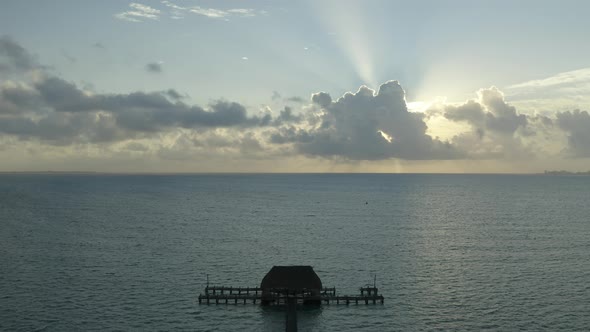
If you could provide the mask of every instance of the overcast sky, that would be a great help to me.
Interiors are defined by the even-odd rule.
[[[590,44],[588,40],[590,3],[586,1],[264,1],[182,0],[133,2],[70,0],[42,1],[0,1],[0,171],[227,172],[541,172],[546,169],[590,170]]]

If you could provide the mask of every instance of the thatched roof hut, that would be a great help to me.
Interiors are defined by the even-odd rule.
[[[262,304],[269,304],[277,294],[287,294],[303,296],[303,303],[310,304],[320,303],[320,293],[322,289],[322,282],[311,266],[274,266],[263,279],[261,283],[262,295]]]
[[[287,289],[291,291],[314,290],[320,291],[322,288],[322,282],[311,266],[275,266],[266,274],[261,283],[261,289],[264,291],[270,289]]]

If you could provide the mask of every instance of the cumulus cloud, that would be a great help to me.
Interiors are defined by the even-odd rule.
[[[312,101],[318,108],[315,114],[319,121],[308,128],[284,128],[270,137],[273,143],[280,144],[293,143],[297,151],[308,155],[326,157],[336,157],[354,160],[372,160],[396,158],[407,159],[455,159],[462,155],[447,142],[441,141],[426,134],[427,127],[421,114],[408,112],[405,99],[405,93],[397,81],[390,81],[380,86],[378,93],[364,86],[355,93],[347,93],[334,102],[329,94],[322,92],[312,95]]]
[[[525,115],[517,113],[516,108],[505,102],[503,93],[495,87],[487,89],[482,89],[478,91],[478,101],[471,100],[459,106],[448,106],[444,115],[447,119],[455,121],[465,121],[481,132],[491,131],[507,135],[512,135],[520,127],[525,127],[527,124],[527,119]]]
[[[20,45],[8,37],[1,37],[0,42],[0,68],[11,75],[0,76],[0,149],[16,151],[20,147],[59,150],[75,149],[122,153],[128,156],[179,160],[229,156],[243,158],[302,158],[324,162],[365,163],[386,163],[392,159],[416,161],[433,160],[519,160],[523,163],[538,157],[590,158],[590,116],[587,111],[554,112],[550,114],[521,113],[500,90],[494,87],[479,90],[474,99],[457,104],[450,104],[440,100],[425,110],[415,111],[408,109],[404,91],[397,81],[386,82],[375,91],[364,86],[336,98],[326,92],[313,93],[308,101],[295,97],[285,98],[275,91],[271,97],[275,114],[269,107],[257,113],[250,111],[242,104],[225,100],[216,100],[202,106],[191,104],[186,93],[171,89],[150,92],[136,91],[125,93],[100,93],[60,77],[41,65]],[[439,120],[461,128],[442,138],[428,126]]]
[[[570,156],[579,158],[590,157],[590,114],[586,111],[574,110],[576,111],[570,111],[557,113],[557,119],[556,121],[558,126],[567,133],[568,143],[567,151]]]
[[[467,123],[472,130],[458,134],[451,140],[452,144],[464,152],[471,158],[528,158],[533,156],[534,152],[523,143],[521,137],[535,135],[535,129],[530,126],[526,115],[518,113],[515,107],[507,103],[503,93],[495,87],[482,89],[477,92],[477,98],[458,105],[444,105],[441,113],[449,121]]]

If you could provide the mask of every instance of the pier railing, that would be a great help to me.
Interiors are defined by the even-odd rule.
[[[320,304],[383,304],[384,300],[383,296],[379,294],[377,287],[360,287],[361,295],[337,295],[335,287],[329,288],[323,288],[319,291],[307,289],[298,290],[280,289],[262,289],[258,287],[239,287],[217,286],[207,286],[204,291],[204,294],[200,294],[198,298],[199,303],[212,304],[230,304],[263,303],[273,305],[285,305],[290,300],[300,303],[307,303],[312,302]]]

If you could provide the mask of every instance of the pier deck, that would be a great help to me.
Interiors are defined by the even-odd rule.
[[[322,288],[320,295],[313,295],[306,291],[295,292],[283,289],[273,289],[267,292],[263,295],[262,289],[257,287],[248,287],[206,286],[204,294],[200,294],[198,298],[199,303],[212,304],[245,304],[250,303],[255,304],[264,301],[268,304],[275,305],[285,305],[290,298],[298,303],[304,303],[308,301],[312,301],[323,304],[383,304],[384,300],[383,296],[378,294],[377,288],[373,287],[360,287],[361,295],[336,295],[336,288]]]

